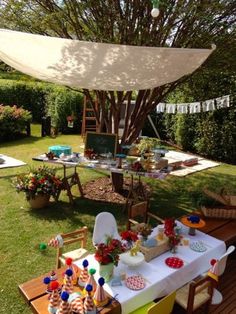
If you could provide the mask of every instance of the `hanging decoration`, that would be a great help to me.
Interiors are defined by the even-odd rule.
[[[160,13],[159,6],[159,0],[151,0],[151,1],[153,5],[153,9],[151,10],[151,14],[153,18],[154,18],[158,17]]]
[[[186,114],[190,114],[204,112],[212,111],[218,109],[230,107],[230,95],[224,95],[226,96],[219,97],[214,99],[206,100],[202,102],[182,103],[178,104],[168,103],[161,103],[157,104],[156,111],[158,113],[162,113],[164,112],[173,114],[177,113]]]

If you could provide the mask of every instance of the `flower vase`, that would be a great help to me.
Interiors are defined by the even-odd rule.
[[[34,198],[30,198],[28,201],[30,205],[31,208],[33,209],[37,209],[42,208],[48,206],[49,202],[50,195],[44,194],[38,194],[40,195],[36,195]]]
[[[109,282],[111,279],[113,275],[114,265],[113,263],[108,263],[110,264],[99,264],[99,272],[100,276],[104,278],[105,282]]]
[[[175,245],[171,247],[170,251],[172,254],[176,254],[177,252],[177,246]]]

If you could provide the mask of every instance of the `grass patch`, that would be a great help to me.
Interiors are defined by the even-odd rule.
[[[109,211],[114,214],[120,228],[124,228],[126,218],[122,211],[122,207],[116,204],[110,204],[80,199],[78,190],[73,187],[73,193],[77,196],[73,207],[70,206],[67,195],[62,191],[59,203],[52,203],[51,207],[38,210],[30,210],[23,193],[17,194],[12,184],[12,180],[16,175],[27,171],[29,166],[39,166],[40,162],[32,161],[32,157],[48,151],[48,146],[59,144],[70,145],[74,151],[82,151],[82,138],[78,135],[61,135],[56,138],[40,137],[41,130],[39,125],[32,125],[32,137],[0,144],[0,153],[25,161],[27,166],[0,170],[0,195],[1,201],[0,206],[1,232],[0,243],[1,261],[0,265],[1,283],[0,293],[1,299],[0,313],[9,313],[13,314],[26,313],[31,313],[30,309],[24,302],[18,291],[17,286],[22,283],[54,268],[56,253],[52,247],[44,253],[39,251],[38,246],[40,242],[45,242],[53,236],[61,232],[68,232],[87,224],[91,237],[95,216],[102,211]],[[232,192],[236,193],[236,166],[222,164],[221,166],[197,173],[184,178],[168,177],[163,181],[152,179],[143,179],[152,186],[151,211],[162,217],[171,216],[177,217],[187,212],[198,209],[201,204],[209,201],[202,193],[202,188],[206,186],[218,191],[223,187]],[[82,183],[105,175],[108,173],[78,168],[79,173]],[[62,168],[58,165],[58,173],[62,173]],[[88,247],[92,249],[91,239]]]

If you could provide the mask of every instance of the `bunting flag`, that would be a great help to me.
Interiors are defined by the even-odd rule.
[[[177,104],[177,111],[178,113],[187,114],[188,113],[188,109],[189,105],[188,103],[184,103],[182,104]]]
[[[224,96],[221,97],[217,98],[216,99],[216,103],[217,109],[229,107],[230,105],[230,96],[228,95]]]
[[[195,113],[200,113],[201,111],[201,106],[200,102],[193,102],[195,103],[190,103],[189,112],[190,114]]]
[[[186,114],[191,113],[189,114],[204,112],[212,111],[218,109],[230,107],[230,95],[224,95],[226,96],[219,97],[215,99],[212,99],[206,100],[202,102],[182,103],[177,104],[169,103],[161,103],[157,104],[156,111],[158,113],[164,112],[173,114],[177,113]]]
[[[166,104],[164,103],[160,103],[158,104],[156,109],[157,113],[164,112],[165,112],[165,108]]]
[[[176,104],[166,104],[166,111],[167,113],[171,113],[174,114],[176,110]]]

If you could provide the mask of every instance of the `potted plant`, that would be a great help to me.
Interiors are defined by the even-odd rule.
[[[41,208],[48,205],[49,199],[51,195],[55,197],[62,186],[62,182],[60,178],[55,175],[56,170],[54,168],[50,168],[44,165],[37,168],[31,168],[28,173],[21,175],[17,176],[15,181],[15,185],[17,192],[21,192],[21,191],[25,192],[26,198],[29,202],[32,208]]]
[[[119,254],[123,253],[125,250],[125,248],[120,240],[116,239],[112,239],[111,237],[108,237],[106,243],[101,243],[96,246],[95,257],[99,264],[99,270],[100,276],[104,278],[107,283],[111,278],[113,274],[114,265],[117,266],[118,264],[119,258]]]

